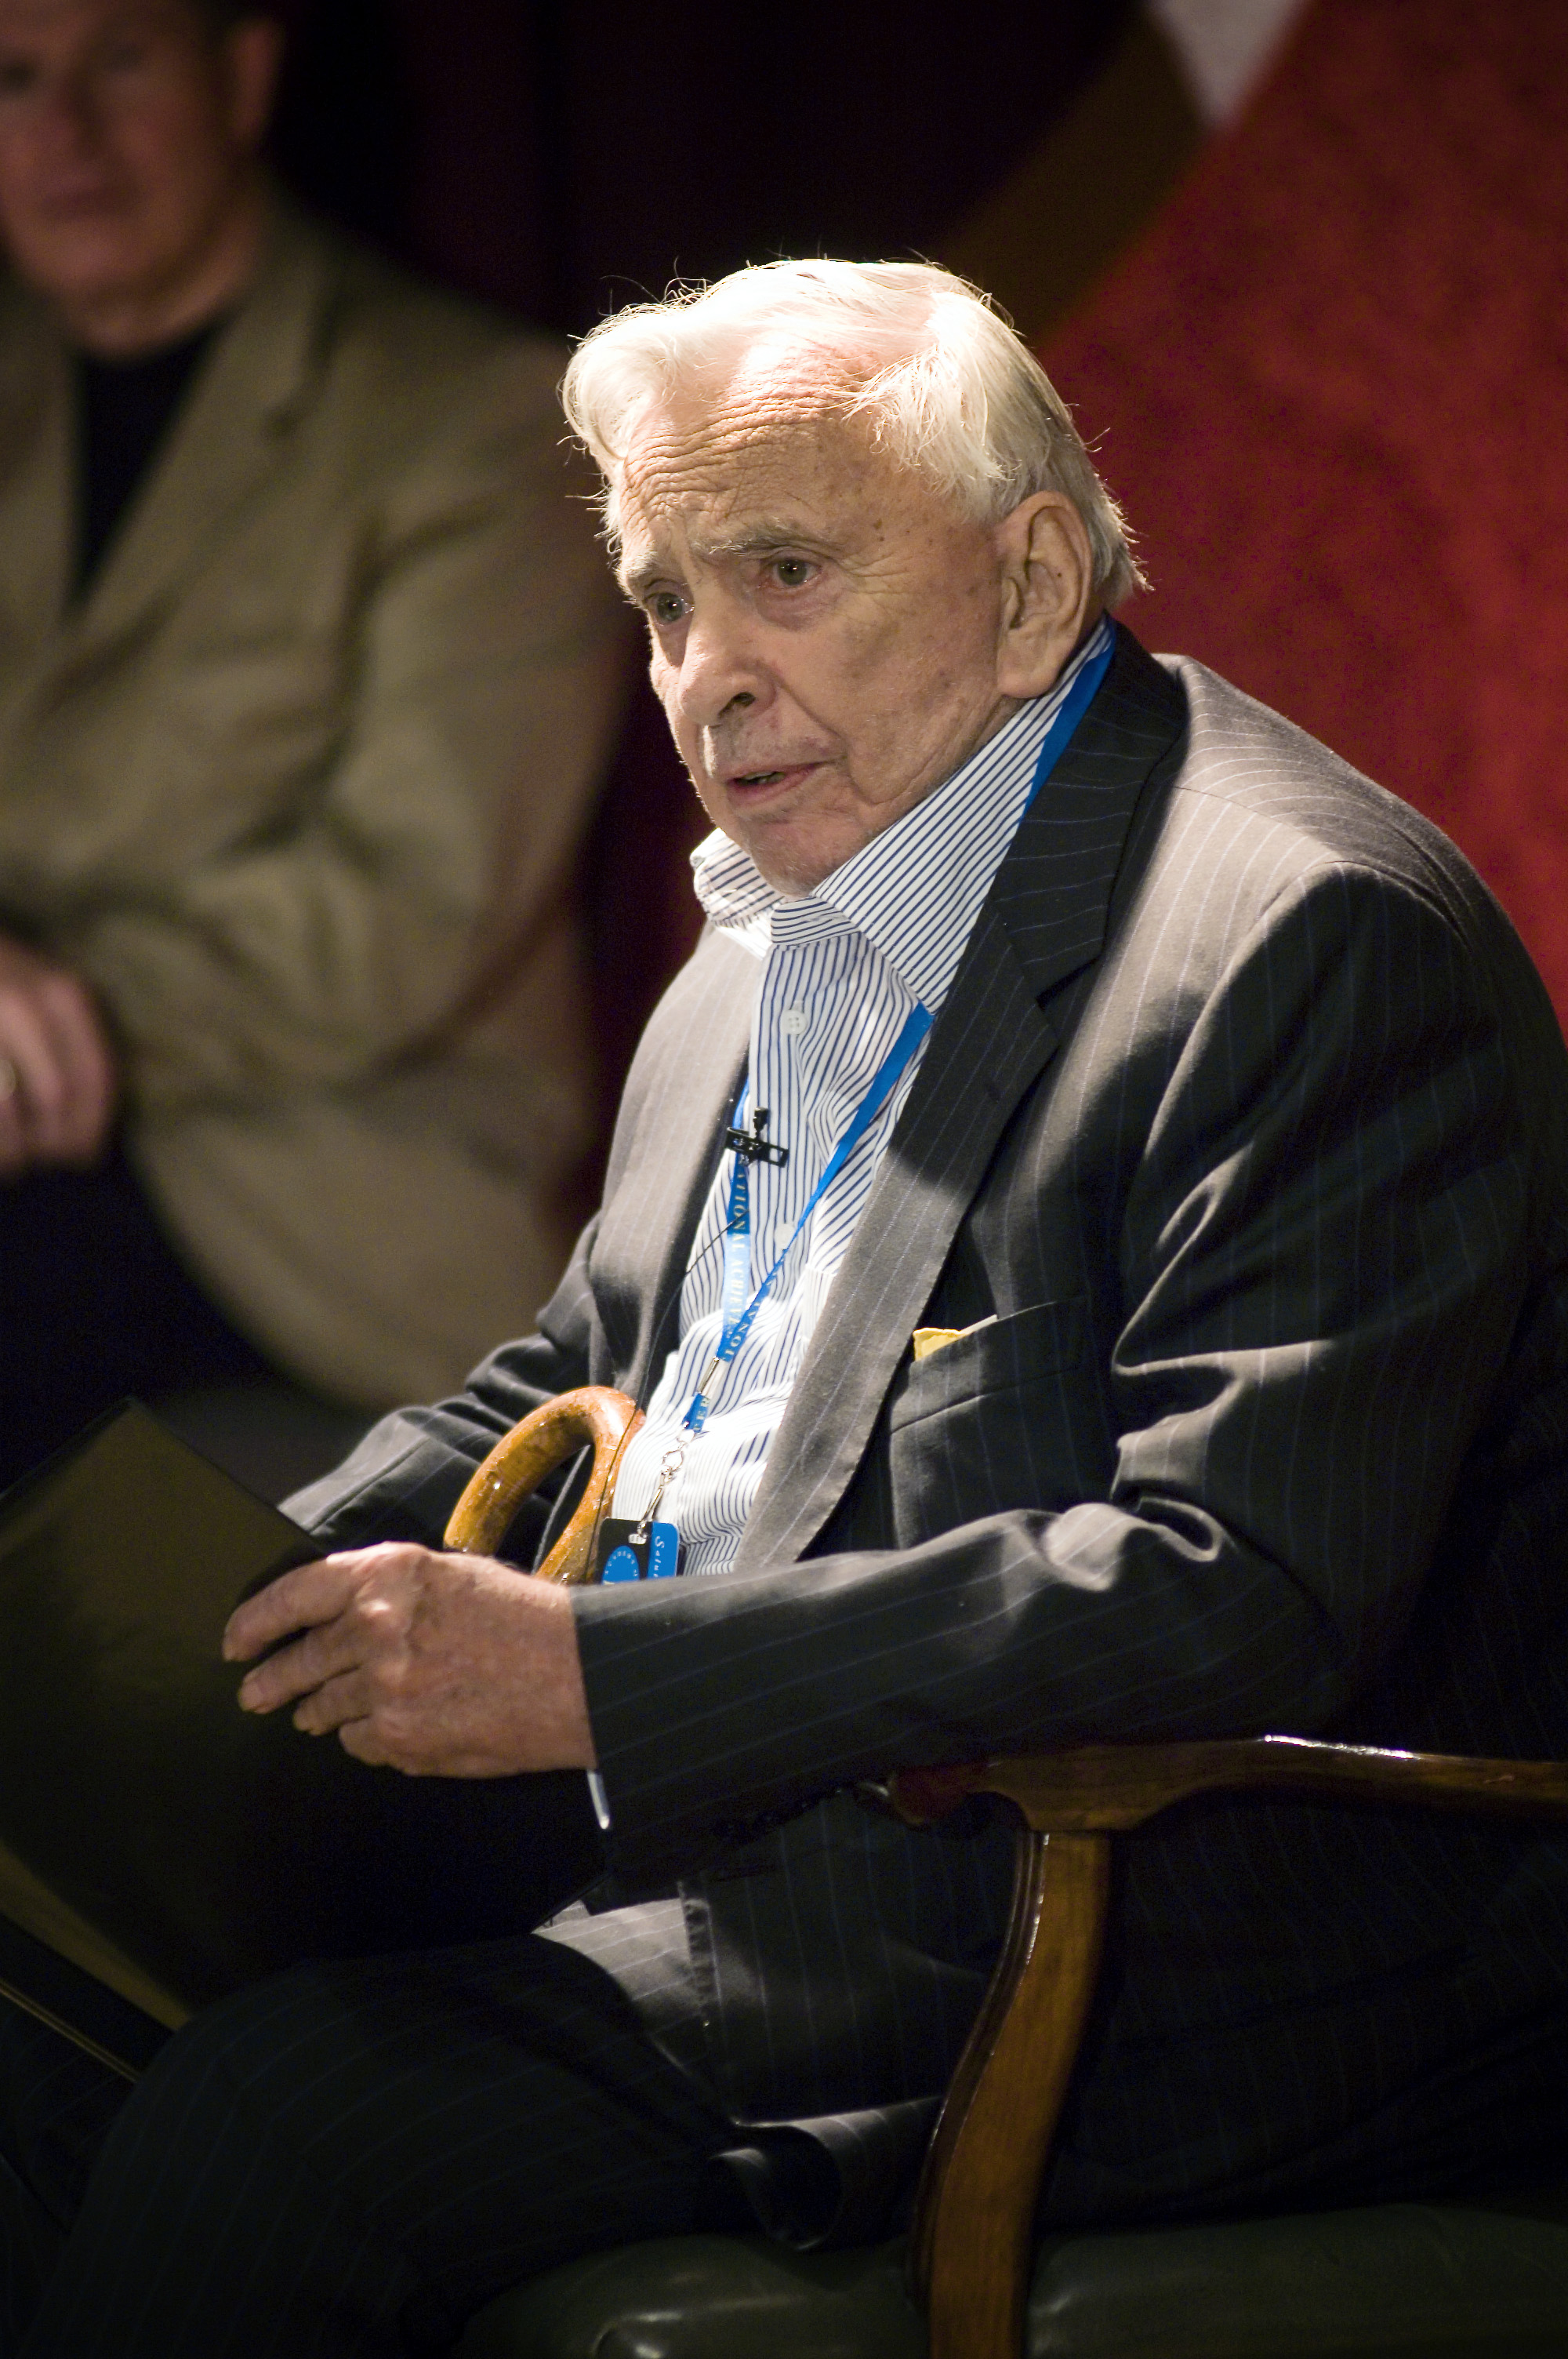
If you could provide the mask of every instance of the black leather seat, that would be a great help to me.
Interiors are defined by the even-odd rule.
[[[1556,2220],[1545,2196],[1538,2218],[1474,2208],[1401,2203],[1325,2214],[1046,2239],[1039,2245],[1028,2308],[1023,2359],[1562,2359],[1568,2351],[1568,2190]],[[902,2245],[822,2256],[795,2256],[761,2238],[688,2237],[626,2247],[559,2268],[494,2303],[469,2327],[460,2359],[925,2359],[926,2329],[904,2286]]]

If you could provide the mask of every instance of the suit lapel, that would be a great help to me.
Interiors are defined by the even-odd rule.
[[[69,374],[66,356],[41,305],[13,283],[0,285],[0,667],[13,677],[20,668],[5,651],[7,642],[18,650],[40,650],[59,626],[67,596],[71,527]]]
[[[286,212],[276,225],[269,251],[250,294],[208,355],[164,448],[134,501],[81,610],[68,619],[61,644],[73,654],[124,632],[166,598],[227,525],[234,511],[276,469],[282,431],[308,392],[330,265],[307,230]]]
[[[710,932],[666,996],[627,1088],[629,1117],[617,1139],[593,1262],[595,1295],[615,1381],[640,1400],[644,1399],[676,1336],[679,1293],[693,1240],[719,1155],[722,1131],[733,1106],[747,1057],[760,972],[754,956]]]
[[[1106,681],[1043,793],[1022,824],[982,910],[847,1255],[810,1342],[769,1457],[736,1561],[741,1572],[798,1559],[835,1509],[859,1466],[883,1401],[1004,1130],[1058,1046],[1058,1019],[1039,1003],[1101,951],[1111,892],[1135,807],[1152,769],[1181,739],[1184,701],[1168,677],[1123,630]]]

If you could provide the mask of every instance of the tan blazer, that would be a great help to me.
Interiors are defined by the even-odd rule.
[[[239,1323],[286,1365],[337,1396],[374,1405],[440,1393],[499,1335],[530,1323],[565,1257],[561,1186],[585,1143],[591,1072],[568,877],[584,816],[615,733],[627,646],[554,400],[561,352],[280,212],[265,269],[213,348],[84,603],[69,603],[72,487],[68,359],[44,310],[0,281],[0,922],[77,967],[97,989],[122,1050],[131,1154],[196,1271]]]

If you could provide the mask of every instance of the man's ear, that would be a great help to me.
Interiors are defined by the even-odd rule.
[[[242,151],[253,154],[264,139],[271,118],[284,55],[285,37],[283,26],[272,16],[243,16],[224,34],[222,59],[231,136]]]
[[[1001,575],[1001,630],[998,652],[998,690],[1022,701],[1046,692],[1101,603],[1094,591],[1094,561],[1087,529],[1076,507],[1064,494],[1045,490],[1024,500],[994,528]]]

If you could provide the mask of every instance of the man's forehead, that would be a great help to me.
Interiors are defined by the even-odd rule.
[[[821,388],[771,379],[754,383],[732,378],[722,384],[697,384],[644,408],[631,425],[622,477],[639,499],[719,495],[773,474],[815,473],[846,442],[850,431],[842,406]]]
[[[628,442],[618,491],[622,534],[628,549],[678,539],[697,553],[720,553],[733,546],[762,546],[801,535],[831,539],[854,530],[877,485],[891,490],[889,459],[876,449],[868,432],[818,386],[771,383],[689,391],[679,401],[648,409],[636,421]]]
[[[187,0],[0,0],[0,39],[11,42],[56,42],[119,27],[163,24],[189,15]]]

